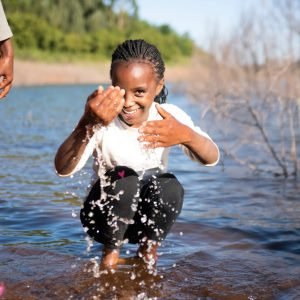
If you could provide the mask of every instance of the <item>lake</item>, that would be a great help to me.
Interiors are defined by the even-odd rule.
[[[0,102],[0,290],[5,292],[1,299],[199,299],[300,299],[300,180],[276,178],[269,175],[253,175],[227,160],[223,169],[224,156],[218,166],[211,168],[202,166],[188,160],[178,147],[172,148],[169,167],[185,187],[185,198],[182,212],[172,230],[159,250],[159,258],[156,274],[148,274],[142,267],[128,259],[128,263],[119,267],[114,273],[99,272],[98,266],[101,253],[101,245],[95,243],[91,246],[82,228],[79,218],[79,212],[91,175],[91,160],[82,171],[70,178],[59,178],[54,172],[53,159],[58,147],[75,126],[82,113],[86,97],[97,87],[89,85],[65,86],[15,87],[4,101]],[[218,123],[211,124],[209,118],[201,118],[201,107],[188,101],[185,93],[170,89],[168,102],[178,105],[191,115],[196,124],[209,133],[221,148],[224,137],[219,136]],[[121,255],[129,258],[135,255],[136,247],[127,244],[122,250]]]

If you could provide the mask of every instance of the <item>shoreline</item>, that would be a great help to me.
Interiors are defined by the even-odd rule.
[[[28,61],[17,59],[15,59],[14,66],[14,77],[13,86],[55,85],[66,84],[103,84],[110,83],[109,73],[110,69],[110,63],[105,63],[101,62],[95,63],[90,62],[50,63],[32,61]],[[175,66],[166,66],[165,79],[169,82],[179,82],[186,81],[191,70],[189,64],[185,65]]]
[[[84,84],[105,83],[109,82],[109,65],[104,63],[100,64],[84,63],[49,63],[32,61],[28,61],[16,59],[14,63],[14,77],[13,86],[18,86],[50,85],[63,84]]]

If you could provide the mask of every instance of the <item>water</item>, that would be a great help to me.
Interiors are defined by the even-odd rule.
[[[267,176],[255,176],[238,168],[228,160],[224,171],[222,165],[212,168],[206,168],[189,161],[177,147],[172,150],[169,169],[174,172],[185,187],[185,203],[180,217],[160,249],[156,276],[149,274],[130,257],[134,257],[136,247],[127,245],[120,255],[129,259],[112,274],[100,274],[97,268],[102,247],[94,243],[88,252],[86,236],[79,221],[79,210],[91,176],[91,162],[78,174],[71,178],[58,178],[54,172],[53,159],[58,146],[71,131],[82,113],[86,97],[96,86],[52,86],[38,87],[14,88],[5,101],[0,102],[0,260],[0,290],[5,289],[4,299],[283,299],[300,299],[300,211],[299,200],[300,182],[292,179],[284,180]],[[183,94],[171,90],[169,102],[177,104],[192,115],[194,120],[199,120],[200,113],[198,107],[186,101]],[[201,122],[203,129],[208,130],[218,143],[218,124],[212,125],[205,117]]]

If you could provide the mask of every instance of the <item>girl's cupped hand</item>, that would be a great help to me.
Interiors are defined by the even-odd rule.
[[[102,86],[98,86],[100,87],[96,90],[88,97],[85,109],[85,118],[93,125],[99,123],[106,126],[112,122],[112,120],[116,118],[119,114],[124,106],[125,100],[124,101],[125,90],[118,87],[111,86],[104,90]]]

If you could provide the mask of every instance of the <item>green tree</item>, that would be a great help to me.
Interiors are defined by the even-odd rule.
[[[42,58],[46,55],[54,57],[58,54],[67,58],[76,57],[101,57],[109,60],[112,52],[117,45],[126,39],[142,38],[156,45],[161,51],[163,56],[167,61],[171,60],[175,61],[191,55],[195,45],[188,35],[179,35],[168,25],[154,26],[138,18],[138,8],[136,0],[38,0],[2,0],[11,26],[14,34],[14,40],[17,55],[23,52],[27,55],[40,53]]]

